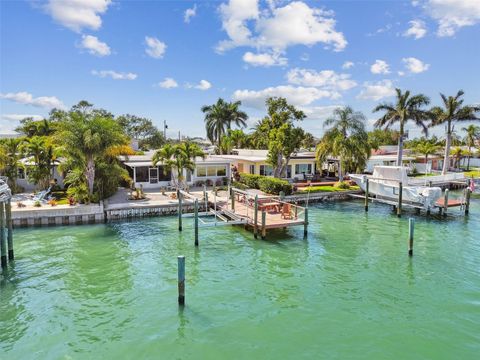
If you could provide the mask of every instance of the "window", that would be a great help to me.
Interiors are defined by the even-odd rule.
[[[268,176],[272,176],[273,174],[273,167],[269,165],[260,165],[260,175]]]
[[[214,166],[211,166],[207,167],[207,175],[208,177],[212,177],[216,176],[216,167]]]
[[[288,165],[286,171],[286,176],[287,178],[291,178],[292,176],[292,166],[290,165]]]
[[[206,177],[207,175],[207,170],[206,166],[198,166],[196,167],[197,177]]]
[[[251,174],[255,174],[255,165],[253,164],[254,165],[250,165],[249,168],[249,173]]]
[[[298,174],[311,174],[312,172],[312,165],[310,164],[296,164],[295,167],[295,173]]]
[[[164,167],[165,166],[158,166],[158,180],[161,181],[170,181],[171,179],[171,172],[169,171],[165,172]]]
[[[226,176],[227,171],[226,166],[218,166],[216,167],[217,175],[218,176]]]
[[[149,167],[135,167],[136,175],[136,182],[149,182]]]

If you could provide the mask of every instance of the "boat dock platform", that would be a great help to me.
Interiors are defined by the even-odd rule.
[[[182,217],[194,217],[195,237],[195,244],[198,245],[198,229],[202,227],[212,227],[230,225],[242,225],[247,229],[252,229],[256,239],[260,235],[262,239],[266,238],[267,229],[286,228],[293,226],[304,226],[304,235],[307,235],[308,219],[308,207],[304,207],[281,200],[279,197],[263,195],[245,191],[235,188],[231,188],[227,193],[227,197],[217,198],[214,191],[214,200],[209,202],[208,197],[205,192],[203,199],[182,190],[178,191],[179,207],[178,215],[179,219],[179,230],[182,231]],[[194,204],[194,214],[182,214],[182,199],[187,199]],[[200,205],[204,205],[205,212],[198,212]]]

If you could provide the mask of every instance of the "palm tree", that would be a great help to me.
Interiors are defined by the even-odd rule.
[[[461,147],[456,147],[452,149],[451,153],[454,159],[454,168],[457,169],[461,166],[460,165],[461,160],[465,153]]]
[[[428,157],[429,155],[433,155],[437,153],[440,148],[441,147],[429,141],[423,141],[415,146],[414,151],[425,156],[425,169],[427,169]]]
[[[20,160],[22,159],[23,155],[23,150],[22,146],[23,138],[11,138],[3,140],[0,144],[0,169],[8,178],[8,184],[14,193],[18,190],[16,183],[19,168],[23,168],[23,165]]]
[[[227,102],[220,98],[219,97],[216,104],[203,106],[201,110],[205,115],[205,125],[208,139],[214,144],[220,147],[221,137],[231,128],[232,124],[241,127],[246,127],[247,114],[239,109],[241,103],[240,101],[234,102]]]
[[[450,96],[448,97],[443,94],[440,94],[444,107],[442,108],[437,106],[431,109],[433,117],[432,127],[433,126],[444,124],[446,125],[446,141],[444,159],[442,174],[443,175],[447,173],[449,165],[449,157],[452,138],[452,134],[454,130],[454,123],[458,121],[478,120],[476,113],[480,111],[480,106],[463,105],[464,100],[462,98],[464,92],[460,89],[455,96]]]
[[[245,146],[247,139],[247,135],[240,129],[236,129],[234,130],[229,130],[227,135],[231,140],[233,146],[237,148],[241,148]]]
[[[462,130],[466,132],[465,142],[468,147],[468,153],[469,151],[467,166],[467,171],[469,171],[470,161],[470,159],[473,153],[471,148],[475,146],[475,144],[476,140],[480,139],[480,127],[473,124],[472,124],[467,127],[462,128]]]
[[[416,125],[421,127],[424,133],[427,134],[427,127],[425,123],[429,116],[428,112],[422,109],[422,107],[428,105],[430,101],[429,98],[422,94],[412,95],[412,97],[408,90],[403,93],[397,87],[396,92],[396,104],[388,103],[384,103],[379,105],[374,108],[373,112],[384,111],[385,113],[381,118],[376,121],[375,127],[388,129],[394,124],[398,123],[400,128],[398,142],[397,166],[402,166],[403,143],[405,136],[405,125],[409,120],[413,121]]]
[[[339,181],[343,181],[343,167],[347,170],[363,170],[370,155],[370,145],[368,141],[368,135],[365,129],[365,116],[360,112],[356,112],[350,107],[334,109],[333,117],[326,119],[324,126],[332,126],[327,130],[317,146],[316,151],[316,159],[319,166],[322,165],[329,155],[339,158],[339,166],[338,170],[339,176]]]

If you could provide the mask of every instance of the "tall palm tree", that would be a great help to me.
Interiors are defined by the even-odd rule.
[[[465,154],[465,153],[461,147],[456,147],[451,150],[451,153],[454,160],[454,168],[457,169],[460,167],[460,163]]]
[[[246,127],[247,114],[239,109],[241,103],[240,101],[234,102],[226,102],[220,97],[214,105],[206,105],[201,108],[201,110],[205,115],[205,125],[208,139],[214,144],[220,147],[221,138],[232,126],[234,124],[239,127]]]
[[[440,94],[444,107],[435,107],[431,109],[431,111],[433,118],[432,126],[435,126],[445,124],[446,130],[446,141],[444,159],[442,173],[443,175],[447,173],[449,165],[449,157],[453,131],[455,122],[474,120],[480,120],[475,114],[480,111],[480,106],[463,105],[464,100],[462,98],[464,94],[464,90],[459,90],[455,96],[445,96],[444,94]]]
[[[340,181],[343,181],[343,169],[349,170],[363,170],[370,155],[370,145],[368,141],[368,135],[365,129],[365,116],[360,112],[356,112],[350,107],[336,108],[333,113],[333,117],[329,118],[325,121],[324,126],[330,126],[330,129],[327,130],[317,146],[316,151],[316,161],[320,167],[329,156],[333,156],[338,158],[339,162],[338,172]]]
[[[425,122],[429,117],[428,111],[423,110],[422,107],[428,105],[430,101],[429,98],[422,94],[413,95],[412,96],[408,90],[403,93],[400,89],[396,89],[396,103],[386,103],[380,104],[374,108],[373,112],[385,111],[384,115],[375,122],[375,127],[388,129],[393,125],[398,123],[400,128],[399,130],[397,162],[397,166],[402,166],[403,143],[405,136],[405,125],[409,120],[414,122],[417,126],[421,127],[423,132],[427,135],[427,126]]]
[[[428,158],[429,155],[433,155],[437,153],[439,151],[440,147],[440,146],[433,143],[429,141],[424,141],[419,143],[415,146],[414,151],[425,156],[425,169],[427,168]]]
[[[467,166],[467,171],[469,171],[470,161],[470,159],[472,155],[472,147],[474,147],[477,140],[480,139],[480,127],[473,124],[471,124],[467,127],[462,128],[462,130],[466,132],[465,141],[465,142],[468,147],[468,153],[469,151]]]

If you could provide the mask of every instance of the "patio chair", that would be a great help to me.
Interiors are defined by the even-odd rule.
[[[281,216],[283,219],[293,219],[291,208],[291,204],[286,203],[282,205]]]

